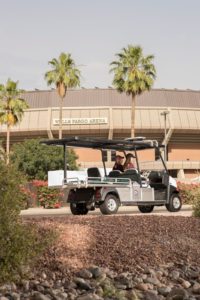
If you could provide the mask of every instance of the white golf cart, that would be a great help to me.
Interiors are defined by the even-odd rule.
[[[165,205],[168,211],[172,212],[176,212],[180,210],[182,205],[181,199],[177,187],[176,182],[169,174],[160,152],[160,147],[157,141],[153,140],[147,140],[144,138],[137,138],[121,140],[108,140],[77,137],[72,137],[58,140],[49,140],[41,142],[50,145],[58,145],[63,146],[64,152],[64,178],[62,187],[69,189],[68,201],[73,215],[85,215],[91,210],[99,208],[102,214],[116,214],[120,205],[133,206],[137,206],[141,213],[148,213],[152,212],[155,206],[160,206]],[[90,148],[102,151],[102,158],[104,170],[104,176],[101,176],[99,169],[97,167],[87,168],[87,177],[84,179],[67,177],[67,156],[66,147]],[[111,150],[120,151],[127,155],[127,151],[133,153],[136,160],[137,168],[127,170],[123,173],[119,171],[111,171],[107,175],[105,163],[103,159],[103,150]],[[137,152],[146,149],[156,149],[163,166],[163,170],[157,171],[154,170],[146,172],[141,172],[139,164]]]

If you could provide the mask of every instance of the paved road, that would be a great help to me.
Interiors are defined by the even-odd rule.
[[[34,208],[30,208],[26,210],[21,210],[21,215],[25,217],[43,217],[54,216],[54,217],[70,215],[71,213],[69,207],[61,207],[63,208],[55,209]],[[174,216],[183,216],[188,217],[192,215],[192,207],[189,205],[183,205],[182,210],[176,213],[171,213],[167,211],[165,207],[156,207],[152,213],[146,215],[153,215]],[[118,215],[120,214],[127,215],[144,215],[138,211],[137,207],[124,206],[119,208]],[[89,213],[89,215],[101,215],[99,209]]]

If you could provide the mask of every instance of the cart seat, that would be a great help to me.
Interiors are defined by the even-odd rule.
[[[101,182],[101,174],[98,168],[96,167],[90,167],[92,168],[88,168],[87,171],[87,175],[89,179],[89,181],[87,182],[92,183],[97,183]]]
[[[111,177],[119,177],[120,175],[121,173],[122,175],[122,172],[118,170],[114,170],[110,171],[110,172],[108,176]]]
[[[140,185],[140,176],[137,170],[135,169],[127,169],[129,170],[125,170],[125,172],[120,174],[121,175],[117,177],[122,178],[126,178],[131,179],[132,182],[138,182]]]
[[[150,186],[157,190],[164,189],[166,189],[167,185],[164,181],[163,178],[164,178],[164,174],[163,172],[155,171],[151,171],[151,174],[150,172],[148,179],[149,177],[149,182]],[[168,175],[167,176],[168,178]]]
[[[88,177],[101,177],[101,175],[99,169],[96,167],[92,167],[87,169],[87,173]]]

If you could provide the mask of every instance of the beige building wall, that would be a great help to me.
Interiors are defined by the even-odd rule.
[[[78,156],[78,158],[77,162],[79,163],[84,162],[100,162],[101,160],[101,152],[98,150],[88,149],[84,149],[78,148],[80,149],[75,149],[75,151]]]
[[[82,163],[84,163],[84,165],[87,165],[87,162],[90,163],[92,162],[101,163],[102,159],[101,153],[99,150],[87,149],[83,149],[79,148],[81,149],[75,149],[76,154],[78,155],[78,159],[77,162],[81,164]],[[148,149],[150,150],[138,151],[138,157],[139,161],[154,161],[155,159],[155,154],[154,150]],[[117,154],[121,154],[123,153],[117,152]],[[109,159],[109,154],[108,157]]]
[[[186,161],[188,160],[195,161],[199,161],[200,159],[200,144],[190,144],[190,146],[187,142],[187,144],[179,144],[181,145],[175,144],[169,145],[168,154],[168,159],[171,161],[178,161],[182,160]]]

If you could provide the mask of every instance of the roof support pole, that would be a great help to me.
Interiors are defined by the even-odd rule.
[[[47,134],[49,139],[53,139],[53,135],[51,129],[51,122],[52,112],[52,108],[50,107],[48,108],[47,119]]]
[[[135,156],[136,160],[137,168],[140,180],[140,186],[142,186],[142,182],[141,177],[140,169],[138,157],[136,147],[134,151],[135,152]]]
[[[103,165],[104,171],[104,175],[107,176],[107,174],[105,162],[103,154],[103,150],[101,150],[102,158]],[[109,150],[109,152],[110,152],[110,151]]]
[[[64,184],[67,183],[67,155],[66,146],[67,145],[63,144],[63,151],[64,165]]]
[[[109,109],[109,126],[108,139],[112,140],[113,138],[113,110],[111,106]],[[111,157],[111,151],[108,151],[108,157],[107,155],[108,159],[108,161],[110,164],[112,160]]]

